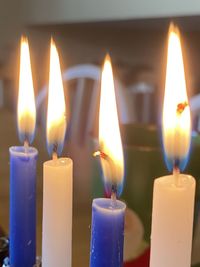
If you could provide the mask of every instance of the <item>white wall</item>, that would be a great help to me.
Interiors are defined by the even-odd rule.
[[[26,21],[37,23],[60,22],[85,21],[106,20],[112,20],[136,18],[169,16],[188,15],[196,15],[200,14],[200,7],[199,0],[136,0],[24,0],[24,17]]]

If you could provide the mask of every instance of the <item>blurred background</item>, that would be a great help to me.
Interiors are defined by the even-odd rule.
[[[42,164],[48,157],[45,138],[46,99],[44,89],[48,82],[50,37],[53,36],[59,51],[64,82],[69,121],[69,127],[62,156],[70,156],[74,162],[74,195],[73,246],[73,266],[88,266],[89,256],[90,222],[92,197],[103,196],[103,185],[98,161],[91,156],[97,146],[99,86],[100,71],[105,54],[109,52],[112,60],[115,78],[118,110],[126,164],[126,173],[123,197],[135,215],[132,224],[137,223],[139,233],[138,241],[131,245],[132,238],[127,239],[125,257],[127,261],[138,258],[148,248],[150,233],[152,191],[153,187],[153,179],[167,173],[164,163],[161,149],[160,122],[166,62],[166,51],[168,26],[172,19],[181,29],[185,69],[189,96],[191,100],[193,127],[193,137],[190,161],[186,172],[190,173],[198,180],[200,176],[199,158],[200,154],[199,126],[200,100],[198,95],[200,91],[200,7],[195,0],[181,2],[177,0],[162,1],[128,0],[121,1],[115,0],[56,0],[0,0],[0,138],[0,225],[6,235],[9,231],[9,146],[19,144],[16,125],[16,111],[18,84],[19,58],[19,47],[21,34],[26,34],[29,40],[32,68],[37,106],[37,127],[34,145],[39,151],[37,186],[37,199],[38,219],[37,224],[38,246],[38,255],[41,255],[42,207]],[[200,246],[200,228],[196,222],[194,233],[193,256],[193,263],[200,262],[199,252]],[[195,222],[199,221],[198,212],[198,204],[199,184],[197,190],[197,203],[195,211]],[[130,230],[130,236],[138,234]]]

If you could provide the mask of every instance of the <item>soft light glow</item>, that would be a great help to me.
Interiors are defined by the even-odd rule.
[[[53,40],[51,40],[50,61],[49,87],[48,99],[47,122],[47,138],[48,148],[49,154],[53,155],[53,152],[60,154],[62,150],[64,142],[66,127],[66,110],[64,92],[61,72],[58,53],[55,44]]]
[[[20,67],[19,82],[18,105],[17,111],[18,125],[18,129],[19,137],[21,142],[26,142],[31,143],[33,140],[35,130],[36,114],[36,109],[35,105],[34,92],[32,76],[30,58],[29,48],[28,41],[26,37],[22,37],[21,39],[20,60]]]
[[[190,110],[186,88],[183,60],[181,46],[179,30],[171,23],[169,33],[168,48],[167,67],[166,76],[165,91],[163,113],[163,139],[164,147],[166,155],[167,163],[170,170],[175,166],[183,169],[187,162],[187,156],[189,151],[191,136],[191,127]]]
[[[112,68],[110,58],[107,54],[104,64],[102,73],[101,84],[100,112],[99,117],[99,137],[100,149],[106,156],[106,158],[101,157],[101,161],[107,192],[110,193],[111,188],[113,185],[117,187],[117,193],[120,194],[122,190],[124,171],[124,161],[122,147],[119,125],[117,110],[115,93],[113,77]]]

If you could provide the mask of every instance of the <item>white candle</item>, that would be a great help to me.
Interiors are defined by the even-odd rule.
[[[63,266],[70,267],[71,265],[71,252],[72,230],[72,160],[68,158],[61,158],[57,159],[51,160],[44,163],[44,176],[43,185],[44,189],[43,194],[43,238],[42,261],[42,266],[47,267]]]
[[[181,46],[179,32],[177,28],[171,24],[169,34],[167,66],[165,90],[163,113],[163,142],[168,169],[173,172],[173,174],[156,179],[154,183],[152,223],[150,267],[191,267],[191,256],[192,240],[195,186],[195,179],[191,176],[179,173],[184,169],[187,162],[191,136],[190,110],[187,95]]]
[[[43,223],[42,246],[42,267],[51,267],[60,266],[71,267],[71,255],[72,233],[72,160],[68,158],[56,158],[61,152],[63,147],[66,127],[66,117],[65,113],[66,111],[61,73],[60,68],[59,59],[56,47],[53,41],[51,41],[50,69],[48,102],[47,123],[47,141],[49,154],[53,156],[53,159],[44,163],[43,184]]]
[[[180,185],[176,186],[174,182],[176,178],[172,175],[166,176],[156,179],[154,185],[154,190],[152,222],[151,247],[151,257],[150,266],[155,267],[189,267],[190,265],[192,240],[193,218],[195,188],[195,181],[192,176],[180,174]]]

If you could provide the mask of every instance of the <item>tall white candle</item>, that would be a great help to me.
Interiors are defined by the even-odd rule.
[[[166,176],[156,179],[154,185],[154,190],[152,222],[151,247],[151,257],[150,266],[155,267],[189,267],[190,265],[191,254],[193,219],[194,202],[195,186],[195,181],[192,176],[180,174],[180,185],[176,186],[174,182],[176,178],[172,175]]]
[[[186,88],[180,38],[178,29],[171,24],[169,33],[167,66],[165,90],[163,113],[163,143],[165,151],[166,161],[169,171],[173,170],[173,174],[156,179],[154,183],[152,223],[151,244],[150,267],[190,267],[191,257],[194,206],[195,186],[195,180],[191,175],[179,174],[186,166],[189,151],[191,131],[190,112]]]
[[[49,154],[53,156],[53,159],[44,163],[43,184],[43,223],[42,246],[42,267],[51,267],[60,266],[71,267],[71,255],[72,233],[72,160],[68,158],[56,158],[61,152],[63,147],[65,135],[66,125],[65,104],[63,87],[59,61],[59,59],[56,47],[53,41],[51,41],[50,70],[47,121],[47,141]]]
[[[69,267],[71,266],[71,252],[72,230],[72,160],[68,158],[60,158],[48,161],[44,163],[44,174],[43,185],[44,189],[43,194],[43,240],[42,261],[42,265],[46,267],[64,266]]]

